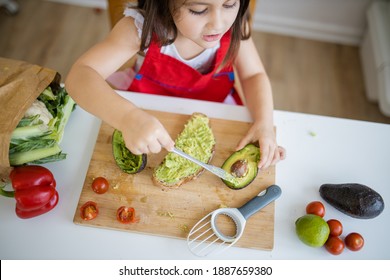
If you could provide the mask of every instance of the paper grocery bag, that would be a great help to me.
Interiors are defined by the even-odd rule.
[[[1,108],[0,119],[0,179],[7,179],[11,169],[9,161],[9,148],[11,135],[26,111],[32,104],[44,89],[53,82],[59,84],[61,76],[56,71],[36,65],[30,64],[26,62],[4,58],[0,57],[0,104]]]

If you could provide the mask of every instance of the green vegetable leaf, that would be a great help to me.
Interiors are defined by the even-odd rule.
[[[65,128],[70,116],[76,105],[72,98],[68,94],[65,88],[52,84],[43,91],[37,99],[42,101],[47,109],[53,116],[48,125],[43,124],[39,118],[39,114],[31,117],[27,117],[22,119],[13,133],[11,139],[9,153],[9,157],[11,165],[19,165],[27,163],[35,163],[35,164],[61,160],[66,159],[66,154],[63,153],[59,145],[63,137]]]
[[[40,124],[44,123],[39,119],[40,115],[37,114],[37,115],[29,117],[23,118],[20,120],[17,126],[18,127],[22,127],[31,126],[39,124]]]
[[[23,164],[32,162],[61,153],[61,149],[58,144],[55,144],[51,147],[47,147],[39,149],[36,149],[25,152],[20,152],[14,153],[9,155],[10,164],[13,166],[21,165]]]

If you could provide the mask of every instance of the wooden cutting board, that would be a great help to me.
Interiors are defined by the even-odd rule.
[[[193,225],[210,212],[220,207],[240,207],[267,187],[275,183],[275,171],[274,167],[259,173],[255,180],[246,188],[239,190],[233,190],[229,188],[216,176],[205,170],[199,178],[181,186],[180,188],[168,191],[163,191],[158,187],[154,185],[151,179],[153,170],[163,159],[167,152],[165,150],[157,154],[148,155],[147,167],[141,172],[133,175],[122,172],[115,162],[112,153],[112,134],[115,129],[104,123],[101,126],[74,217],[74,223],[86,226],[127,231],[168,237],[185,239]],[[234,246],[257,249],[272,250],[274,241],[274,203],[271,203],[248,220],[244,234]],[[251,123],[219,119],[210,119],[210,124],[216,139],[216,147],[214,156],[211,163],[219,167],[234,151],[236,145],[249,128]],[[191,115],[186,115],[154,111],[147,111],[158,118],[174,140],[181,131]],[[123,225],[116,220],[116,210],[122,205],[134,207],[136,211],[136,215],[139,219],[138,223]],[[100,211],[98,217],[89,221],[81,220],[79,207],[89,200],[96,202]],[[97,194],[92,191],[91,186],[93,179],[100,176],[107,178],[110,184],[110,190],[104,194]]]

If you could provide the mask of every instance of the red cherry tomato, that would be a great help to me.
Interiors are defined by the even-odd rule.
[[[343,230],[343,226],[342,226],[341,222],[335,219],[331,219],[327,221],[330,231],[330,235],[333,236],[339,236],[341,235]]]
[[[337,236],[330,236],[324,245],[327,251],[334,255],[338,255],[342,253],[344,249],[345,246],[343,241]]]
[[[354,232],[347,235],[344,240],[347,248],[352,251],[357,251],[361,249],[364,245],[364,240],[362,236],[358,233],[357,233]]]
[[[95,193],[102,194],[106,192],[109,188],[109,182],[103,177],[98,177],[94,179],[92,183],[92,188]]]
[[[96,203],[92,201],[88,201],[80,207],[80,214],[82,219],[85,220],[91,220],[97,217],[99,211]]]
[[[306,213],[309,214],[313,214],[322,217],[324,217],[325,213],[325,208],[323,204],[319,201],[312,201],[314,202],[310,202],[306,207]]]
[[[117,220],[121,223],[126,224],[138,222],[138,221],[135,216],[135,209],[131,207],[121,206],[122,207],[118,208],[116,216]]]

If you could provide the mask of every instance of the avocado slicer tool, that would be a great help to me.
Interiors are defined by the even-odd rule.
[[[209,213],[193,226],[187,237],[187,244],[190,251],[195,255],[199,257],[204,257],[213,254],[217,254],[221,253],[235,244],[241,237],[244,231],[247,219],[278,198],[281,194],[281,188],[276,185],[271,185],[261,192],[255,197],[239,208],[220,208]],[[235,233],[232,235],[225,234],[217,222],[220,215],[224,215],[231,219],[235,225]]]

